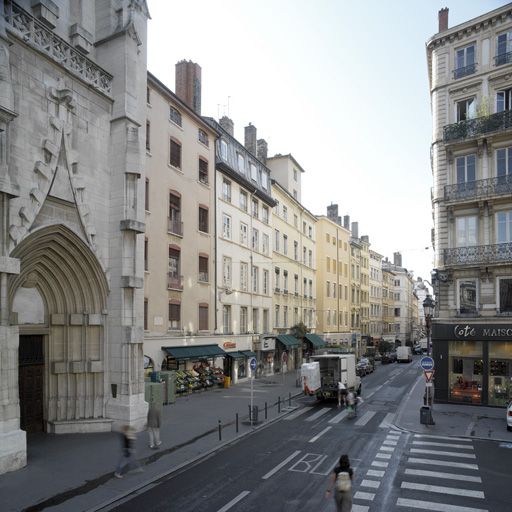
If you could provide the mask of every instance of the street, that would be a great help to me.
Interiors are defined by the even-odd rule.
[[[363,378],[363,399],[356,419],[347,419],[345,411],[330,403],[318,403],[312,398],[300,398],[301,406],[276,423],[190,467],[177,474],[148,486],[105,510],[130,511],[140,510],[157,511],[171,510],[224,512],[228,510],[259,511],[334,510],[334,503],[325,497],[328,475],[342,453],[348,453],[355,472],[353,511],[426,510],[469,512],[489,511],[498,512],[509,510],[512,499],[509,470],[512,465],[512,449],[507,443],[415,434],[399,430],[391,426],[399,405],[420,373],[417,357],[412,364],[378,366],[375,372]]]

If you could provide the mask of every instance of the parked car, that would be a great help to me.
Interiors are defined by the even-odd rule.
[[[375,361],[381,361],[382,357],[380,353],[378,352],[376,352],[374,358]]]
[[[366,358],[363,358],[357,363],[356,368],[356,373],[357,371],[360,376],[362,376],[366,375],[374,371],[374,367],[370,360]]]
[[[508,404],[506,411],[507,430],[510,431],[512,431],[512,399]]]
[[[419,344],[414,345],[413,350],[413,354],[417,355],[421,355],[422,353],[422,348],[421,344],[417,343]]]
[[[394,352],[389,352],[382,355],[382,360],[381,362],[382,364],[393,363],[397,361],[397,356],[396,352],[392,351]]]

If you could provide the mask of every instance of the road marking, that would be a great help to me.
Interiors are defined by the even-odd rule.
[[[388,434],[386,437],[386,440],[390,440],[397,441],[401,438],[398,436]]]
[[[332,426],[329,426],[327,427],[315,436],[309,440],[309,443],[312,443],[319,439],[320,437],[332,428]]]
[[[482,491],[478,491],[465,489],[456,488],[440,486],[436,486],[424,484],[408,482],[402,482],[401,488],[406,489],[417,490],[437,493],[444,494],[462,496],[476,498],[485,499],[485,495]]]
[[[218,512],[225,512],[231,508],[237,503],[250,494],[250,491],[243,491],[236,497],[220,509],[219,508]]]
[[[414,434],[415,439],[416,438],[424,438],[437,439],[441,439],[453,441],[459,441],[471,443],[472,439],[463,438],[459,437],[453,437],[436,435],[418,434]]]
[[[380,485],[380,481],[371,480],[363,479],[360,485],[364,487],[368,487],[376,489],[378,489]]]
[[[379,470],[375,470],[369,469],[366,474],[367,476],[376,477],[383,477],[385,473],[385,471]]]
[[[327,455],[307,453],[289,467],[287,471],[306,473],[306,472],[318,474],[325,474],[314,471],[327,459]]]
[[[457,444],[441,443],[429,441],[413,441],[412,443],[413,445],[422,446],[433,446],[451,448],[456,448],[460,449],[473,450],[473,446]]]
[[[381,451],[395,452],[395,448],[393,447],[386,446],[382,446],[378,449]]]
[[[367,512],[369,511],[369,507],[364,505],[353,504],[352,507],[352,512]]]
[[[276,473],[289,462],[298,455],[298,454],[302,452],[300,450],[296,450],[296,451],[279,464],[261,478],[263,479],[267,479],[269,478]]]
[[[346,409],[332,418],[330,419],[328,423],[330,423],[334,424],[338,423],[347,416],[348,412]]]
[[[408,458],[408,463],[412,463],[421,464],[443,466],[457,468],[462,469],[466,469],[479,470],[478,465],[474,464],[454,462],[450,461],[446,461],[433,459],[427,459],[417,458],[411,457],[413,458]]]
[[[383,445],[392,446],[394,447],[397,446],[397,441],[393,440],[390,440],[386,439],[385,441],[384,439]]]
[[[398,498],[396,505],[400,506],[432,511],[437,512],[490,512],[486,509],[480,509],[468,507],[458,506],[453,505],[434,502],[415,500],[410,499]]]
[[[365,426],[376,413],[376,411],[368,411],[354,424],[357,426]]]
[[[331,408],[323,408],[311,416],[306,419],[307,422],[311,422],[314,421],[328,412],[331,411]]]
[[[463,458],[467,458],[476,459],[476,455],[472,454],[443,451],[433,450],[419,449],[413,448],[409,451],[412,453],[418,453],[436,455],[443,455],[456,457]]]
[[[301,409],[300,409],[289,415],[288,415],[282,419],[289,421],[290,420],[292,420],[305,413],[309,412],[314,407],[305,407]]]
[[[413,475],[418,476],[424,476],[436,478],[442,478],[456,480],[473,482],[482,483],[481,477],[475,476],[471,476],[460,474],[447,473],[434,471],[420,470],[410,469],[406,469],[405,474]]]
[[[373,501],[375,494],[373,493],[369,493],[365,492],[357,491],[354,496],[354,499],[361,499],[366,500]]]
[[[372,461],[371,466],[378,467],[387,468],[388,466],[388,462],[374,461],[376,460]]]
[[[387,453],[377,453],[376,456],[376,458],[390,460],[392,455]]]

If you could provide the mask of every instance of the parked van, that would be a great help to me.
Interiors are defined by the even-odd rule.
[[[396,349],[397,355],[397,362],[399,363],[404,362],[408,363],[412,361],[412,354],[411,347],[407,346],[401,346]]]

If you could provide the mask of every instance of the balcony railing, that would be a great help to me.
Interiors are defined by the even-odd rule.
[[[495,196],[508,195],[512,193],[512,175],[507,175],[469,182],[450,185],[446,185],[444,189],[445,201],[456,200],[471,199]]]
[[[454,79],[458,79],[475,73],[476,71],[477,63],[473,63],[463,67],[458,68],[453,70]]]
[[[510,63],[512,62],[512,52],[506,52],[508,53],[503,53],[499,54],[494,57],[495,62],[495,66],[498,66]]]
[[[178,276],[172,273],[168,273],[168,289],[177,290],[183,290],[183,276]]]
[[[198,278],[199,282],[207,283],[209,280],[208,276],[208,272],[199,272],[199,274]]]
[[[498,244],[452,248],[444,250],[444,263],[446,266],[455,265],[476,265],[508,262],[512,264],[512,242]]]
[[[512,110],[506,110],[488,116],[484,116],[472,119],[468,119],[463,121],[445,126],[443,132],[443,138],[444,142],[455,141],[472,137],[475,137],[493,132],[501,131],[509,129],[512,129]]]
[[[168,323],[168,330],[174,331],[181,330],[181,322],[178,320],[169,320]]]
[[[183,222],[181,221],[168,218],[168,232],[175,235],[182,236],[183,236]]]

